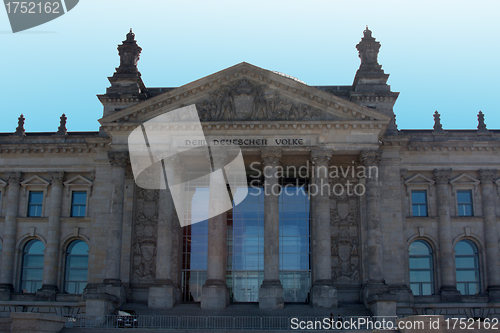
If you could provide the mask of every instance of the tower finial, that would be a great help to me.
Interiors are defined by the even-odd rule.
[[[59,135],[67,135],[67,130],[66,126],[67,118],[64,112],[60,118],[60,125],[56,134]]]
[[[135,39],[135,35],[132,31],[132,28],[130,28],[130,32],[126,36],[126,40],[122,44],[118,46],[118,50],[120,58],[120,65],[117,69],[118,74],[138,74],[137,64],[142,50],[137,44]]]
[[[18,119],[18,126],[14,134],[17,135],[22,135],[22,136],[26,135],[25,132],[24,126],[25,122],[25,118],[24,117],[22,113]]]
[[[443,128],[441,122],[440,115],[437,110],[436,110],[434,114],[434,128],[433,126],[434,131],[442,132],[443,130]]]
[[[478,125],[477,127],[478,131],[485,132],[483,131],[488,131],[486,126],[484,118],[484,113],[483,115],[482,111],[479,111],[479,112],[477,116],[478,120]]]

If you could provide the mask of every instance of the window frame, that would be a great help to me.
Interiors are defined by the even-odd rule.
[[[465,238],[460,240],[454,245],[455,262],[455,266],[456,286],[458,290],[458,283],[464,283],[466,293],[462,296],[473,296],[482,294],[482,282],[481,263],[480,252],[479,248],[474,241],[469,239]],[[468,243],[472,247],[475,252],[473,255],[459,255],[458,258],[475,258],[475,263],[477,267],[471,268],[457,268],[456,262],[457,258],[456,247],[460,242],[464,242]],[[465,281],[459,282],[457,277],[458,271],[473,271],[477,273],[477,281]],[[469,284],[477,282],[477,288],[478,294],[471,294],[467,291],[469,291]]]
[[[434,249],[431,244],[431,243],[424,239],[414,239],[409,245],[408,248],[409,257],[408,255],[408,270],[410,274],[410,278],[409,281],[411,290],[411,284],[419,284],[419,294],[413,296],[429,296],[435,294],[436,286],[436,278],[435,261],[434,263],[435,258],[434,253],[435,253]],[[411,271],[430,271],[431,281],[427,282],[411,282]],[[410,258],[429,258],[430,268],[426,269],[411,269]],[[424,244],[429,250],[429,255],[410,255],[410,247],[414,242],[419,242]],[[431,287],[431,294],[423,294],[423,290],[422,283],[430,283]]]
[[[27,204],[26,217],[43,217],[44,215],[44,207],[46,198],[45,195],[45,191],[36,190],[30,189],[29,191],[28,189]],[[41,193],[42,197],[42,203],[40,204],[32,204],[31,201],[31,197],[32,193]],[[40,215],[30,215],[30,211],[31,205],[34,205],[42,207],[41,208]]]
[[[455,205],[457,214],[455,214],[459,217],[473,217],[475,212],[474,205],[475,200],[474,199],[474,191],[473,189],[465,188],[456,188],[455,193]],[[460,215],[460,212],[459,205],[463,204],[463,205],[467,203],[459,203],[458,198],[459,192],[469,192],[471,201],[470,200],[471,214],[469,215]]]
[[[43,278],[43,274],[45,255],[46,246],[44,242],[37,238],[29,238],[24,244],[22,248],[21,257],[21,268],[19,278],[19,284],[18,289],[20,293],[25,294],[35,294],[38,289],[33,292],[24,293],[23,282],[26,281],[22,278],[24,277],[25,261],[26,255],[25,251],[27,246],[31,243],[36,242],[40,242],[43,246],[43,255],[37,254],[28,254],[31,256],[38,256],[43,258],[41,267],[33,267],[27,266],[33,269],[41,269],[42,275],[42,280],[26,280],[32,282],[40,282],[40,287],[42,286]]]
[[[62,282],[62,287],[63,293],[70,295],[80,295],[82,294],[74,293],[69,293],[67,290],[66,283],[68,282],[67,278],[66,278],[68,270],[69,269],[75,269],[75,268],[68,268],[68,257],[73,256],[78,256],[82,257],[85,255],[72,254],[68,253],[68,251],[71,245],[76,242],[82,242],[86,244],[88,249],[86,257],[89,259],[90,257],[90,247],[87,241],[84,240],[80,238],[75,238],[77,239],[72,239],[68,242],[66,248],[65,246],[64,268],[62,276],[63,281]],[[87,276],[86,285],[88,285],[89,263],[87,260],[87,266],[86,268],[87,272]],[[70,282],[75,282],[79,283],[84,281],[68,281]],[[76,268],[81,270],[84,270],[80,268]]]
[[[69,200],[69,217],[80,218],[88,217],[88,208],[89,196],[89,192],[87,188],[80,188],[82,189],[76,188],[72,188],[70,189]],[[82,216],[73,216],[73,194],[76,192],[84,192],[86,193],[85,204],[85,214]]]
[[[410,190],[410,208],[411,216],[414,217],[429,217],[429,191],[426,189],[421,189],[413,188],[411,189]],[[414,206],[413,199],[413,193],[416,192],[425,192],[425,215],[414,215],[413,212],[413,204]]]

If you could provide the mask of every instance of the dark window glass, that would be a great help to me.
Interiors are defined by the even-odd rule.
[[[41,241],[37,240],[30,240],[26,245],[23,252],[23,259],[21,277],[21,292],[34,293],[41,288],[42,284],[43,271],[44,261],[44,245]]]
[[[455,247],[456,276],[457,282],[457,289],[464,295],[473,295],[481,293],[480,292],[479,261],[477,247],[470,240],[461,240]]]
[[[88,253],[89,249],[87,243],[80,240],[76,240],[69,245],[66,254],[65,291],[66,293],[73,294],[82,294],[87,284],[88,268]]]
[[[458,215],[461,216],[473,216],[472,194],[472,190],[458,190],[457,193]]]
[[[29,192],[28,211],[28,216],[31,217],[40,217],[42,213],[43,196],[43,192],[35,192],[31,191]]]
[[[425,190],[420,190],[422,191],[413,191],[411,192],[412,198],[412,215],[415,216],[426,216],[428,215],[427,208],[427,195]]]
[[[86,212],[86,204],[87,192],[83,191],[73,191],[72,194],[71,215],[73,217],[84,217]]]
[[[409,252],[410,283],[410,286],[414,295],[431,295],[434,291],[434,284],[433,279],[434,275],[433,268],[432,249],[428,243],[422,240],[417,240],[410,245]]]

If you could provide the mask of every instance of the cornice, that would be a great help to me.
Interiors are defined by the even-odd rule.
[[[90,143],[85,145],[79,144],[72,145],[70,144],[63,144],[65,145],[54,143],[42,144],[38,144],[35,146],[32,144],[0,144],[0,154],[38,154],[53,153],[57,154],[80,153],[96,153],[102,148],[107,147],[108,143]]]

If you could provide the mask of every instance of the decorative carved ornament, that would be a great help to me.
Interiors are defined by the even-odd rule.
[[[481,183],[493,183],[493,182],[495,179],[497,172],[497,170],[494,170],[482,169],[480,170],[479,171],[479,178],[481,181]]]
[[[374,166],[378,166],[382,156],[382,151],[378,150],[369,150],[367,151],[362,151],[361,154],[360,159],[362,164],[366,167]]]
[[[201,121],[240,120],[301,120],[317,118],[320,114],[320,110],[313,108],[308,105],[300,103],[296,103],[283,99],[278,92],[270,89],[263,85],[258,85],[244,78],[231,84],[222,86],[209,94],[209,99],[204,100],[196,104]]]
[[[448,184],[451,176],[451,172],[452,170],[451,168],[449,169],[435,169],[434,172],[434,178],[437,184]]]
[[[281,164],[282,152],[281,150],[273,149],[265,149],[261,151],[261,153],[262,163],[264,167],[269,166],[280,166]]]
[[[109,151],[108,154],[109,163],[110,163],[112,167],[117,167],[126,168],[128,163],[130,163],[129,154],[128,152],[116,151]]]
[[[330,149],[326,149],[318,148],[317,149],[313,149],[311,152],[311,161],[315,164],[328,164],[334,152]]]

